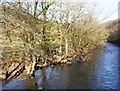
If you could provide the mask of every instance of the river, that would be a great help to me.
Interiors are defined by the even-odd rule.
[[[61,66],[57,65],[53,67],[50,67],[52,66],[39,70],[38,69],[35,73],[35,77],[25,77],[13,79],[13,80],[7,83],[2,86],[3,89],[42,89],[118,89],[118,55],[119,57],[118,51],[120,48],[120,47],[117,46],[111,43],[105,43],[107,44],[103,47],[99,48],[98,49],[94,51],[92,58],[88,62],[84,62],[74,63],[71,65],[63,65]]]

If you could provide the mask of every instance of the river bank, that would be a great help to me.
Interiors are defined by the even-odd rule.
[[[34,62],[35,61],[31,62],[30,61],[29,56],[27,56],[23,58],[22,57],[22,54],[16,53],[14,54],[6,54],[2,55],[2,63],[0,63],[2,66],[2,70],[0,74],[1,74],[0,78],[4,81],[2,82],[9,80],[15,76],[16,77],[18,77],[15,75],[19,74],[20,76],[28,75],[34,75],[34,73],[32,73],[30,74],[30,71],[32,68],[31,68]],[[100,45],[98,46],[85,47],[85,48],[80,51],[82,52],[74,52],[66,54],[62,56],[60,56],[54,55],[53,58],[47,57],[48,60],[41,60],[37,59],[33,67],[33,69],[34,72],[39,69],[41,69],[45,67],[57,65],[64,65],[62,64],[70,65],[74,63],[89,61],[89,59],[90,59],[92,55],[92,51],[100,47]],[[20,66],[21,67],[22,67],[23,70],[20,74],[19,72],[19,70],[21,70]],[[23,60],[24,59],[23,63],[21,66],[22,61],[22,58]],[[12,60],[10,61],[7,60]]]
[[[79,63],[80,62],[70,65],[56,65],[52,67],[51,66],[38,70],[35,72],[35,76],[33,78],[29,77],[23,77],[14,79],[9,82],[5,84],[4,83],[3,89],[16,89],[16,85],[18,88],[19,89],[56,89],[92,89],[118,89],[118,49],[120,49],[119,47],[111,43],[107,43],[103,48],[104,48],[104,50],[100,48],[100,49],[94,51],[94,55],[91,59],[91,60],[87,62]]]

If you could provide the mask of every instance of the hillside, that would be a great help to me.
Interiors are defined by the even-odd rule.
[[[117,19],[117,20],[107,22],[105,25],[106,25],[106,29],[109,31],[110,35],[108,39],[109,42],[114,42],[112,43],[120,44],[120,35],[119,37],[120,33],[120,20]]]
[[[0,6],[0,51],[2,54],[1,56],[0,54],[1,59],[0,62],[0,66],[2,66],[2,72],[0,69],[0,78],[5,79],[10,79],[15,76],[17,76],[16,73],[17,72],[12,72],[16,69],[19,75],[26,69],[25,73],[27,70],[28,72],[30,68],[27,68],[29,67],[25,65],[30,65],[30,61],[28,64],[28,58],[23,56],[27,51],[28,53],[29,48],[31,48],[30,42],[30,38],[33,34],[34,33],[40,33],[41,31],[41,26],[42,22],[41,22],[33,17],[33,16],[27,13],[16,7],[8,6]],[[8,73],[8,78],[6,75],[7,71]],[[22,61],[25,59],[25,60],[23,63]],[[24,63],[25,62],[27,63]]]
[[[24,37],[24,33],[28,33],[28,32],[36,30],[37,31],[39,31],[40,30],[39,25],[40,25],[38,20],[35,20],[32,15],[28,14],[17,8],[14,8],[7,6],[8,7],[4,6],[0,6],[0,13],[1,11],[0,16],[0,44],[1,48],[11,47],[12,49],[12,47],[15,48],[15,47],[18,48],[22,48],[23,46],[24,41],[22,39],[22,34]]]
[[[69,61],[73,60],[77,62],[82,61],[87,61],[89,60],[91,56],[91,52],[95,49],[100,45],[104,44],[106,41],[107,36],[108,38],[108,33],[105,31],[103,31],[104,29],[93,16],[91,13],[85,14],[87,13],[83,13],[84,17],[80,17],[83,19],[81,21],[77,18],[73,19],[73,22],[68,23],[68,18],[72,16],[69,16],[64,20],[62,14],[64,15],[64,18],[68,12],[61,12],[60,17],[58,13],[59,19],[59,20],[56,19],[56,15],[54,13],[50,20],[47,20],[47,16],[51,15],[47,13],[47,7],[45,11],[43,8],[43,14],[40,15],[43,16],[43,19],[37,18],[39,17],[34,16],[34,14],[27,13],[27,11],[24,11],[24,7],[20,8],[21,7],[6,5],[7,6],[2,5],[1,7],[0,5],[0,27],[1,25],[0,32],[0,47],[2,50],[2,61],[1,65],[4,65],[5,73],[7,75],[7,71],[10,73],[14,71],[14,68],[16,69],[14,65],[10,67],[13,71],[12,70],[7,70],[5,69],[9,69],[9,64],[12,65],[11,61],[13,64],[17,61],[19,64],[18,66],[22,64],[23,63],[21,69],[26,70],[25,74],[33,74],[36,69],[50,65],[68,63],[66,64],[70,64],[73,63]],[[76,12],[74,15],[78,14],[78,16],[80,12]],[[72,10],[76,11],[74,8]],[[70,13],[71,9],[69,12]]]

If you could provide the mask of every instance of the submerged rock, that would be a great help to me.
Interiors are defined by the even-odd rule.
[[[72,62],[69,62],[69,61],[65,63],[68,65],[72,64]]]

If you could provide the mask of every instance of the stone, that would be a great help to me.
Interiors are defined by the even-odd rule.
[[[66,62],[66,64],[70,65],[71,64],[73,63],[71,62]]]

